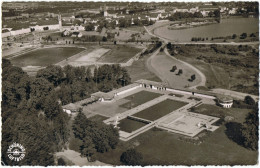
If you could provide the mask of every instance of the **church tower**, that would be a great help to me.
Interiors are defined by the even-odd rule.
[[[104,17],[107,17],[108,15],[107,8],[105,4],[104,6]]]
[[[60,13],[58,16],[59,26],[59,30],[62,31],[63,30],[62,25],[62,21]]]

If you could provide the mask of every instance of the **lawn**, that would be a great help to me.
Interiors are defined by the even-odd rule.
[[[145,103],[158,97],[162,95],[163,94],[156,93],[154,92],[144,91],[145,90],[141,91],[126,97],[124,99],[128,100],[130,101],[119,106],[122,107],[129,109],[133,108]]]
[[[111,49],[110,51],[106,53],[98,60],[99,62],[116,63],[124,63],[126,62],[133,57],[138,53],[142,51],[142,49],[134,47],[127,45],[115,45],[117,46],[108,47],[107,45],[107,48]]]
[[[109,118],[104,116],[98,115],[96,115],[89,118],[92,122],[93,121],[102,122],[107,119]]]
[[[197,107],[193,108],[192,112],[198,113],[202,114],[216,117],[223,118],[227,116],[230,116],[234,118],[237,122],[243,122],[243,120],[247,114],[250,110],[251,109],[247,109],[231,108],[225,109],[221,107],[214,105],[203,104]]]
[[[29,66],[47,66],[53,64],[55,64],[61,61],[78,53],[86,49],[75,47],[56,47],[54,48],[45,48],[36,50],[11,59],[11,62],[16,66],[22,67]]]
[[[133,115],[134,116],[141,118],[143,118],[152,121],[156,120],[164,116],[169,113],[178,109],[187,104],[186,102],[177,101],[175,100],[168,99],[161,102],[143,110]]]
[[[145,28],[142,26],[130,26],[132,27],[127,27],[126,30],[134,31],[144,33],[142,32],[146,32]]]
[[[124,119],[119,121],[119,122],[118,126],[120,130],[130,133],[146,125],[146,124],[141,122],[126,118]]]
[[[257,164],[257,152],[252,151],[248,150],[232,141],[226,136],[225,131],[225,126],[222,126],[214,132],[200,145],[196,145],[179,140],[175,137],[178,137],[165,131],[157,131],[151,130],[146,132],[139,137],[141,144],[136,149],[144,155],[144,159],[146,163],[160,164],[181,165],[236,165]],[[146,140],[149,139],[149,141]]]

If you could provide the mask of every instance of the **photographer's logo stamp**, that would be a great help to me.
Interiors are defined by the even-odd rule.
[[[7,151],[8,156],[10,160],[13,160],[18,162],[18,161],[22,160],[25,156],[25,149],[21,144],[14,142],[14,143],[10,145]]]

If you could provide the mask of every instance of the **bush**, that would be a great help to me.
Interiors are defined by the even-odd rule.
[[[246,96],[244,100],[244,101],[246,104],[254,106],[255,104],[255,103],[254,99],[250,96]]]
[[[61,166],[66,166],[66,162],[62,159],[64,158],[59,158],[58,161],[58,165]]]
[[[128,165],[133,165],[131,166],[140,165],[143,159],[143,158],[142,154],[138,152],[134,149],[129,149],[125,152],[123,152],[120,158],[120,161],[125,164]]]

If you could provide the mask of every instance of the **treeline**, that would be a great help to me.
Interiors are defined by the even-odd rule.
[[[104,65],[100,67],[95,67],[93,74],[90,68],[83,67],[75,67],[68,65],[63,68],[58,66],[52,65],[38,71],[36,77],[40,77],[45,79],[54,85],[56,88],[57,95],[63,105],[81,100],[90,97],[90,93],[91,94],[98,91],[108,92],[115,88],[117,88],[128,85],[132,81],[126,69],[118,65]]]
[[[153,44],[150,44],[146,50],[142,53],[141,52],[141,56],[151,53],[152,53],[157,49],[162,46],[162,42],[161,41],[157,41]]]
[[[1,160],[7,165],[42,165],[40,166],[54,165],[53,153],[62,149],[67,141],[69,133],[68,126],[67,124],[69,119],[68,115],[62,111],[61,104],[60,105],[54,89],[54,85],[44,78],[42,77],[29,77],[21,68],[13,66],[12,65],[9,60],[3,59],[2,64],[3,75],[2,76],[2,100],[1,105],[2,113],[2,153]],[[7,150],[9,145],[15,142],[24,146],[26,153],[24,159],[18,162],[11,161],[8,157]]]
[[[219,39],[223,39],[225,43],[226,40],[233,39],[237,39],[239,36],[239,39],[247,39],[249,36],[251,41],[256,41],[258,40],[257,36],[258,38],[258,33],[251,33],[248,37],[248,34],[246,33],[242,33],[241,35],[234,34],[231,36],[232,35],[228,36],[210,37],[212,38],[204,37],[193,37],[192,36],[191,41],[202,41],[211,40],[211,41]]]
[[[177,12],[172,15],[167,18],[171,21],[174,21],[183,19],[192,18],[203,18],[203,16],[201,12],[190,13],[188,12]],[[219,18],[220,16],[220,11],[218,10],[214,10],[216,11],[210,11],[208,15],[210,17],[214,17]]]
[[[96,152],[100,152],[103,153],[108,151],[112,149],[115,149],[119,141],[119,136],[118,129],[112,127],[114,126],[110,125],[107,125],[102,122],[90,121],[92,120],[87,119],[85,115],[84,114],[80,112],[76,117],[73,126],[73,131],[75,136],[78,140],[78,149],[80,152],[82,156],[86,156],[87,157],[89,161],[95,161],[96,159],[96,155],[95,157]]]

